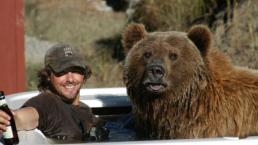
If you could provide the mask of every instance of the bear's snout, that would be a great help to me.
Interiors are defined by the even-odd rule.
[[[143,84],[148,91],[154,93],[162,93],[165,89],[167,85],[164,81],[165,71],[164,67],[162,65],[158,64],[151,64],[146,66],[145,74]]]
[[[164,72],[165,72],[163,67],[160,65],[149,65],[151,66],[147,66],[147,74],[150,80],[154,81],[158,81],[158,80],[162,79],[163,75],[164,77]]]

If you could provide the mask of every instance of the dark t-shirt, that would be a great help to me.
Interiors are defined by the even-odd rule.
[[[96,119],[91,110],[86,104],[81,103],[80,106],[76,106],[69,104],[65,102],[58,96],[50,92],[43,92],[37,96],[30,99],[22,106],[25,107],[35,107],[39,114],[39,122],[38,129],[42,131],[45,136],[50,138],[59,139],[70,141],[77,140],[81,140],[79,141],[85,140],[91,128],[95,123]]]

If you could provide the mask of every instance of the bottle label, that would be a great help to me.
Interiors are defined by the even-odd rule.
[[[13,138],[13,134],[11,126],[7,126],[7,130],[3,133],[3,137],[7,139],[12,138]]]
[[[0,106],[4,105],[5,103],[6,105],[6,100],[4,99],[5,100],[0,100]]]

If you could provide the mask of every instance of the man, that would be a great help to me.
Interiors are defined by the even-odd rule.
[[[45,136],[49,138],[71,142],[83,141],[89,139],[90,130],[94,127],[98,128],[101,123],[96,119],[91,110],[86,104],[81,103],[79,93],[81,88],[91,74],[90,68],[84,64],[84,60],[79,50],[67,44],[57,44],[50,48],[47,52],[45,56],[44,68],[38,72],[39,83],[38,87],[40,94],[28,100],[20,109],[13,111],[16,124],[18,130],[29,130],[37,128],[42,131]],[[9,121],[10,117],[2,111],[0,111],[0,131],[2,132],[6,130],[6,125],[10,123]],[[105,135],[107,135],[103,129]]]

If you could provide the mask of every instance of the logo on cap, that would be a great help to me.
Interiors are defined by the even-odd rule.
[[[67,57],[73,55],[72,49],[69,47],[67,47],[63,49],[64,51],[65,56]]]

